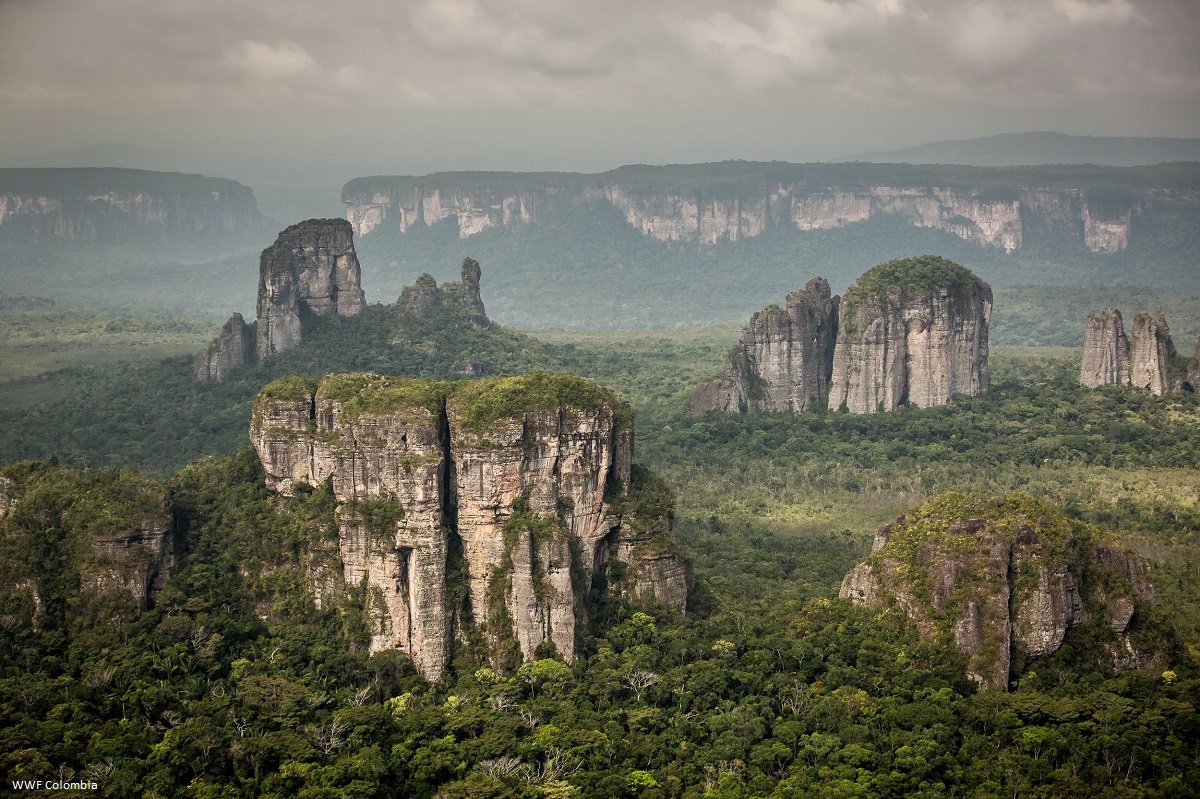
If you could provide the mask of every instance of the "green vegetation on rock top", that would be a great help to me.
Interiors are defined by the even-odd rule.
[[[317,381],[311,379],[289,375],[277,379],[263,386],[258,395],[259,400],[299,400],[306,396],[311,397],[317,389]]]
[[[478,433],[488,425],[501,419],[513,418],[532,410],[554,410],[564,406],[584,409],[605,406],[613,410],[615,424],[622,427],[629,422],[631,411],[615,392],[589,380],[569,374],[534,372],[520,376],[462,382],[456,388],[451,399],[455,418],[462,428]]]
[[[864,273],[847,292],[845,300],[847,311],[859,302],[869,298],[877,298],[884,301],[898,293],[901,302],[927,291],[965,287],[978,280],[977,276],[970,270],[952,261],[934,255],[927,255],[910,258],[894,260],[876,266]]]
[[[316,389],[317,400],[334,400],[342,403],[343,414],[355,416],[365,413],[374,414],[413,409],[426,409],[434,414],[438,413],[444,400],[453,386],[452,382],[417,378],[390,377],[371,373],[326,374]]]

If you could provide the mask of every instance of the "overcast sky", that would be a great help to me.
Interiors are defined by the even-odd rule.
[[[813,160],[953,138],[1034,130],[1100,135],[1200,136],[1200,3],[1195,0],[626,0],[571,2],[531,0],[0,0],[0,139],[5,163],[37,161],[49,153],[111,142],[189,153],[369,172],[422,173],[447,169],[559,169],[597,171],[626,163],[691,162],[731,158]]]

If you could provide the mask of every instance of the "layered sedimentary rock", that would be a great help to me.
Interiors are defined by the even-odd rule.
[[[1171,390],[1171,375],[1176,355],[1164,314],[1160,311],[1154,314],[1140,313],[1135,316],[1130,356],[1130,370],[1129,381],[1132,386],[1149,390],[1156,395],[1161,395]]]
[[[1139,313],[1134,317],[1132,342],[1126,337],[1120,312],[1114,308],[1089,314],[1086,324],[1080,382],[1085,388],[1105,385],[1128,385],[1148,390],[1157,395],[1180,391],[1194,392],[1200,383],[1200,344],[1191,360],[1186,360],[1177,354],[1163,312]]]
[[[987,391],[990,385],[988,366],[988,332],[992,303],[991,287],[963,267],[940,258],[927,256],[882,264],[864,274],[843,300],[832,366],[828,407],[833,410],[844,408],[853,413],[872,413],[891,410],[903,403],[926,407],[944,404],[956,396],[975,396]]]
[[[1153,663],[1156,654],[1131,629],[1138,607],[1154,598],[1146,564],[1103,534],[1055,510],[1024,498],[991,499],[949,494],[935,499],[886,528],[878,535],[869,558],[855,567],[843,580],[840,596],[880,609],[894,603],[928,640],[946,636],[969,657],[968,674],[985,688],[1005,690],[1013,674],[1010,653],[1016,652],[1024,662],[1057,652],[1071,628],[1091,623],[1104,643],[1103,655],[1118,667]]]
[[[1124,331],[1122,316],[1117,308],[1091,313],[1086,322],[1080,378],[1081,385],[1088,387],[1116,384],[1128,385],[1130,381],[1130,346]]]
[[[537,374],[516,378],[450,383],[360,375],[329,375],[318,386],[292,377],[269,385],[256,401],[251,434],[271,489],[287,495],[329,479],[336,498],[343,585],[364,590],[374,650],[397,647],[409,654],[425,677],[439,678],[455,644],[472,627],[479,627],[498,666],[510,665],[510,657],[528,660],[549,645],[567,660],[574,656],[578,621],[587,617],[583,603],[593,579],[624,554],[637,560],[634,594],[654,597],[682,611],[686,596],[686,572],[661,535],[648,535],[634,505],[612,502],[631,482],[632,437],[627,408],[608,392],[576,377]],[[450,587],[447,563],[461,557],[460,588]]]
[[[361,269],[353,245],[353,229],[345,220],[313,220],[294,224],[280,233],[275,243],[261,254],[257,307],[257,358],[290,350],[301,340],[304,316],[355,315],[366,306],[361,284]]]
[[[461,282],[447,283],[439,288],[434,278],[427,273],[420,275],[414,285],[405,288],[396,302],[414,316],[421,317],[434,310],[442,303],[457,305],[467,312],[473,324],[480,328],[490,325],[480,293],[481,268],[478,261],[466,257],[461,266]]]
[[[730,162],[718,164],[622,168],[594,175],[568,174],[452,173],[413,177],[356,178],[343,188],[346,216],[360,236],[378,229],[404,232],[416,225],[451,224],[461,239],[494,228],[515,228],[560,210],[608,205],[643,235],[663,241],[712,244],[758,236],[770,229],[824,230],[881,218],[899,219],[918,227],[947,232],[982,247],[1014,252],[1035,239],[1069,243],[1102,254],[1127,248],[1140,222],[1170,215],[1195,219],[1200,208],[1200,179],[1183,177],[1164,187],[1161,176],[1148,169],[1123,169],[1088,166],[1059,168],[1052,172],[1032,166],[999,170],[970,167],[913,167],[877,164],[773,164]],[[1118,183],[1132,188],[1116,194],[1107,187]]]
[[[197,357],[194,368],[194,378],[199,382],[220,382],[232,371],[244,365],[254,362],[256,356],[254,331],[246,325],[241,314],[235,312],[225,324],[220,333],[210,346],[207,352],[201,354]]]
[[[904,403],[925,407],[944,404],[957,396],[974,396],[989,390],[988,331],[992,300],[991,288],[963,267],[932,255],[881,264],[864,274],[844,298],[831,297],[828,283],[820,277],[809,282],[804,290],[788,294],[786,310],[773,305],[753,316],[719,377],[697,389],[690,403],[691,413],[764,411],[799,413],[824,407],[864,414],[891,410]]]
[[[150,235],[189,236],[260,229],[262,221],[251,189],[234,181],[201,176],[127,169],[72,168],[68,169],[0,169],[0,238],[28,242],[60,240],[83,242],[123,242]]]
[[[791,292],[787,297],[784,310],[774,305],[754,314],[720,377],[698,390],[691,402],[692,413],[703,413],[712,410],[727,412],[744,412],[751,409],[772,412],[806,412],[822,406],[827,395],[838,323],[839,298],[832,297],[828,283],[824,278],[813,278],[802,291]]]

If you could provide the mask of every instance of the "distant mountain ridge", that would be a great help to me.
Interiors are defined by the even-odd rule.
[[[931,142],[914,147],[854,155],[840,160],[889,163],[932,164],[956,164],[980,166],[1007,166],[1089,164],[1118,167],[1152,165],[1167,162],[1200,161],[1200,138],[1078,136],[1047,131],[1024,133],[1002,134],[970,139]]]

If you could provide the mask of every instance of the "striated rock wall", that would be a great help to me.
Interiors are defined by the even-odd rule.
[[[788,294],[786,311],[774,305],[754,315],[717,379],[699,387],[690,400],[691,413],[764,411],[799,413],[825,407],[859,413],[886,412],[906,403],[922,407],[944,404],[957,396],[975,396],[989,390],[988,333],[992,301],[991,288],[961,266],[932,255],[882,264],[864,274],[844,298],[833,297],[824,278],[811,280],[803,291]]]
[[[663,544],[664,535],[621,535],[637,511],[612,502],[630,483],[633,436],[627,408],[608,392],[579,378],[538,374],[515,378],[447,383],[361,374],[327,376],[319,385],[289,377],[267,386],[255,403],[251,433],[271,490],[286,494],[330,479],[336,500],[344,587],[364,592],[373,649],[398,648],[408,653],[424,676],[439,679],[455,645],[473,627],[482,633],[494,663],[505,668],[532,659],[549,644],[564,659],[574,657],[579,622],[586,619],[585,599],[593,579],[624,555],[635,560],[632,595],[652,596],[682,611],[686,600],[683,563]],[[463,561],[462,607],[452,603],[447,566],[454,557]]]
[[[821,277],[809,281],[804,290],[790,293],[786,299],[786,310],[774,305],[754,314],[720,377],[699,389],[690,404],[693,414],[707,411],[744,412],[751,409],[773,412],[802,412],[814,410],[824,404],[832,368],[833,346],[837,332],[839,298],[832,297],[828,282]]]
[[[828,406],[832,411],[844,408],[853,413],[872,413],[892,410],[904,402],[922,407],[944,404],[957,396],[977,396],[990,388],[988,365],[988,331],[992,302],[991,287],[961,266],[932,256],[885,263],[866,272],[844,298],[833,357]]]
[[[869,558],[855,567],[843,581],[839,596],[880,609],[894,602],[928,639],[946,636],[969,657],[968,674],[985,688],[1005,690],[1013,674],[1012,652],[1025,662],[1055,653],[1071,629],[1089,623],[1107,626],[1107,648],[1093,653],[1119,666],[1153,662],[1156,653],[1140,648],[1129,631],[1138,607],[1154,598],[1146,564],[1096,530],[1071,519],[1060,512],[1024,498],[987,499],[959,494],[936,498],[883,530]]]
[[[241,314],[235,312],[225,324],[218,336],[210,346],[208,351],[197,356],[194,368],[194,379],[199,382],[220,382],[232,371],[246,364],[253,363],[256,356],[254,330],[247,326]]]
[[[1159,396],[1171,390],[1171,372],[1175,355],[1174,348],[1164,314],[1160,311],[1154,314],[1139,313],[1135,316],[1130,358],[1130,385],[1146,389]]]
[[[1132,342],[1126,337],[1120,312],[1116,308],[1090,313],[1086,323],[1080,382],[1085,388],[1105,385],[1129,385],[1148,390],[1157,395],[1180,391],[1195,392],[1200,382],[1200,343],[1192,359],[1185,359],[1176,352],[1163,312],[1137,314],[1134,319]]]
[[[81,242],[121,242],[149,234],[188,235],[223,233],[259,229],[263,223],[251,189],[234,181],[200,176],[126,169],[77,169],[0,169],[0,238],[30,242],[61,240]]]
[[[1116,384],[1128,385],[1130,381],[1130,345],[1124,331],[1122,316],[1117,308],[1091,313],[1086,322],[1080,378],[1081,385],[1088,387]]]
[[[381,228],[403,233],[415,225],[454,224],[461,239],[492,228],[511,228],[535,221],[551,210],[604,203],[618,210],[633,229],[660,241],[712,244],[758,236],[770,229],[825,230],[883,217],[902,219],[917,227],[945,231],[979,246],[1013,252],[1035,238],[1068,241],[1097,253],[1113,253],[1128,247],[1140,219],[1169,214],[1195,218],[1200,201],[1196,188],[1170,188],[1154,185],[1157,175],[1129,176],[1134,171],[1082,166],[1054,176],[1035,168],[998,171],[965,167],[922,168],[891,165],[774,164],[728,163],[661,167],[628,167],[597,175],[484,173],[451,173],[421,177],[382,177],[353,179],[343,190],[347,218],[360,236]],[[1120,194],[1092,188],[1116,183],[1138,186]]]
[[[302,316],[355,315],[366,306],[361,284],[361,269],[354,250],[351,224],[342,220],[307,220],[283,230],[274,244],[262,252],[257,307],[257,358],[291,349],[302,339]]]

